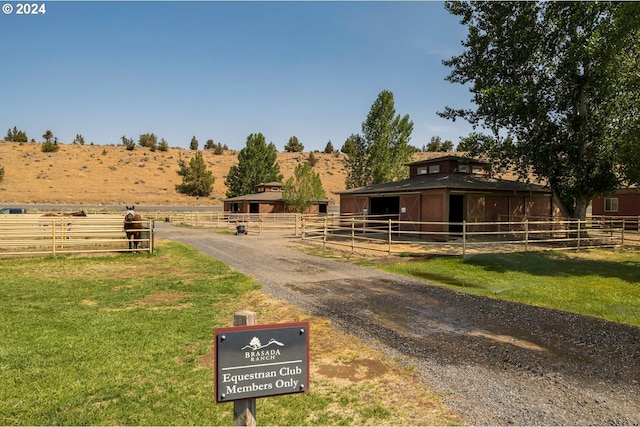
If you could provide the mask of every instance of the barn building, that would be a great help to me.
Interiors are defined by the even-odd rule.
[[[598,216],[625,217],[635,216],[636,217],[640,216],[640,189],[636,186],[630,186],[632,187],[617,190],[614,194],[605,196],[598,196],[593,198],[592,203],[592,216]]]
[[[291,212],[282,200],[283,192],[283,184],[278,182],[272,182],[259,184],[256,189],[256,193],[231,198],[224,200],[224,211],[238,213],[251,213],[258,214]],[[328,200],[314,201],[314,204],[304,213],[317,214],[327,214]]]
[[[344,215],[362,215],[379,216],[411,222],[436,222],[440,224],[417,224],[405,223],[401,224],[401,231],[422,231],[455,232],[460,231],[462,222],[472,223],[506,221],[520,221],[525,218],[556,216],[558,212],[553,203],[550,189],[540,185],[524,183],[515,179],[503,179],[492,177],[488,174],[489,163],[467,157],[461,153],[440,154],[435,157],[409,163],[409,179],[358,188],[338,192],[340,199],[340,212]]]

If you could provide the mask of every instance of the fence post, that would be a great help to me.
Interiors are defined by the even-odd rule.
[[[327,219],[328,218],[324,217],[323,226],[323,247],[326,247],[327,235],[328,234],[327,227]]]
[[[391,254],[392,250],[392,221],[390,218],[388,221],[388,253]]]
[[[234,402],[234,426],[256,426],[256,398],[252,399],[243,399]],[[234,314],[234,326],[251,326],[257,324],[257,313],[245,310],[243,310]]]
[[[581,221],[578,217],[577,222],[577,230],[578,228],[577,237],[577,248],[580,249],[581,243]]]
[[[52,220],[51,224],[52,234],[52,256],[55,256],[56,254],[56,225],[55,220]]]
[[[624,246],[624,242],[625,224],[625,220],[623,217],[622,223],[621,240],[621,245]]]
[[[304,240],[305,238],[305,223],[304,216],[301,216],[301,239]]]
[[[154,230],[153,230],[155,222],[153,220],[149,220],[148,226],[149,234],[148,236],[149,240],[149,254],[152,254],[154,249]]]
[[[528,220],[525,216],[524,222],[525,236],[525,252],[528,252],[528,243],[529,231],[528,224]]]
[[[351,245],[352,253],[354,252],[355,248],[355,218],[353,217],[351,217]]]
[[[467,231],[466,220],[463,220],[462,238],[463,242],[463,258],[466,254],[466,235]]]

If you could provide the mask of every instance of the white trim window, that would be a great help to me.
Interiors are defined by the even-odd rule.
[[[422,167],[417,167],[417,175],[422,175],[427,174],[427,167],[425,166],[420,166]]]
[[[618,212],[619,204],[619,199],[617,198],[605,198],[604,201],[604,211],[607,212]]]
[[[429,168],[429,174],[433,174],[441,172],[440,171],[440,165],[430,165]]]

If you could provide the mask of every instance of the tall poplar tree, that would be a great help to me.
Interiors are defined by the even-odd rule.
[[[283,176],[280,172],[280,167],[277,161],[277,150],[273,143],[266,144],[265,138],[262,133],[248,135],[245,147],[238,153],[238,164],[231,166],[224,184],[228,187],[227,196],[229,198],[254,193],[258,184],[272,182],[282,182]]]
[[[347,172],[346,187],[351,188],[377,184],[405,178],[408,173],[405,164],[410,161],[414,150],[409,144],[414,123],[409,119],[409,115],[401,116],[396,114],[393,93],[384,89],[378,96],[362,126],[362,135],[352,135],[348,144],[354,148],[346,153],[345,165]]]
[[[475,106],[468,109],[446,108],[440,115],[453,120],[463,117],[477,130],[465,143],[475,153],[484,153],[493,159],[495,169],[516,168],[524,179],[531,171],[550,185],[556,203],[566,216],[584,219],[590,199],[595,195],[611,193],[623,182],[640,182],[640,147],[640,3],[631,2],[446,2],[445,7],[468,27],[463,53],[443,62],[453,69],[447,81],[468,85]]]

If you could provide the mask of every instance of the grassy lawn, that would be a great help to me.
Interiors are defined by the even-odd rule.
[[[402,274],[441,285],[457,291],[493,297],[593,316],[617,322],[640,326],[640,251],[636,249],[599,249],[579,252],[538,252],[476,255],[465,258],[453,257],[437,257],[425,260],[420,259],[400,258],[401,262],[377,266],[385,271]]]
[[[335,330],[327,319],[308,317],[293,307],[270,299],[260,292],[253,280],[186,246],[160,240],[157,253],[151,256],[130,254],[84,258],[43,258],[0,261],[0,425],[233,425],[233,404],[214,404],[213,349],[214,327],[231,326],[234,312],[245,309],[257,312],[260,323],[307,320],[311,321],[311,384],[309,393],[260,399],[257,404],[257,420],[260,425],[326,425],[451,424],[460,422],[441,403],[438,397],[428,393],[411,367],[403,367],[401,361],[391,361],[362,343]],[[402,384],[402,394],[395,388]],[[409,393],[413,399],[403,399]]]

